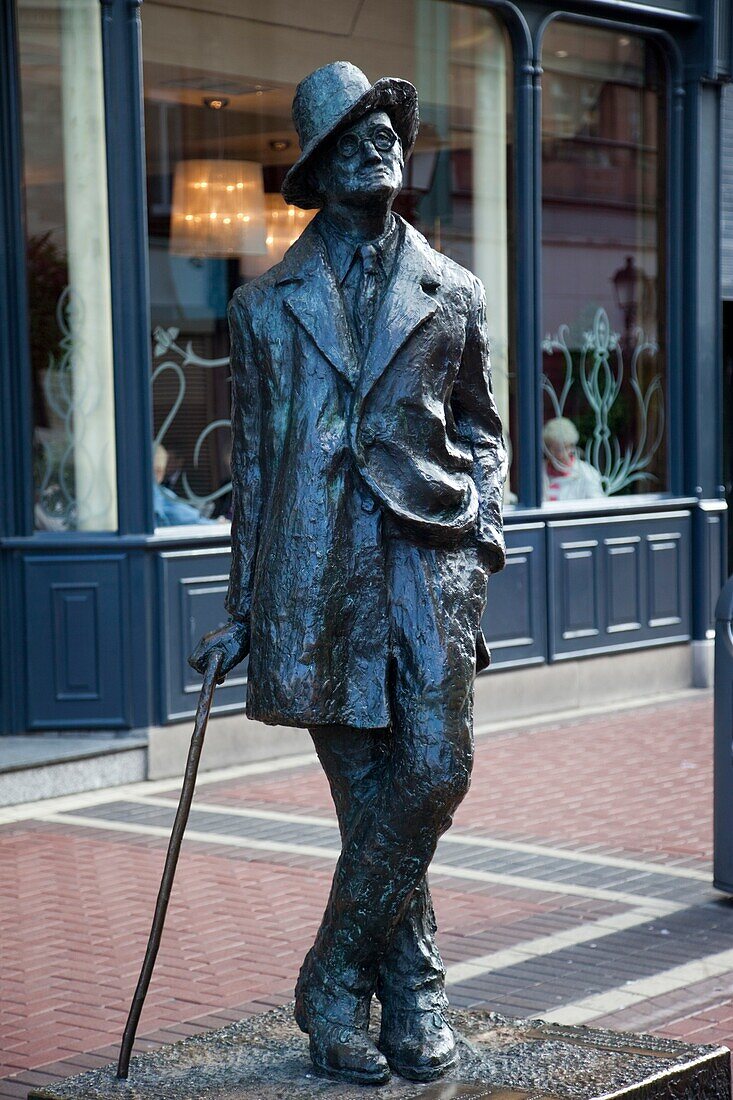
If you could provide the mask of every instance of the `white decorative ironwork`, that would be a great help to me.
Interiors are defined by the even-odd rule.
[[[162,443],[177,415],[185,398],[186,390],[186,380],[185,369],[192,366],[206,369],[225,368],[231,363],[229,357],[210,359],[201,357],[194,351],[191,341],[183,348],[176,342],[179,334],[179,328],[158,326],[154,331],[154,358],[159,359],[168,354],[175,355],[176,359],[168,358],[157,364],[152,372],[151,387],[164,372],[172,372],[179,382],[175,398],[153,440],[154,448]],[[186,500],[201,511],[218,499],[231,492],[232,487],[231,480],[209,494],[201,495],[194,493],[185,470],[180,477]],[[193,452],[193,467],[198,466],[203,444],[212,433],[221,429],[230,431],[230,420],[225,418],[217,418],[206,425],[199,434],[195,442]]]
[[[576,371],[568,343],[569,325],[561,325],[554,338],[547,334],[541,346],[546,354],[561,353],[565,365],[563,382],[559,395],[547,375],[542,374],[542,387],[550,402],[555,417],[563,417],[569,396],[578,381],[594,419],[593,432],[587,440],[583,457],[599,474],[604,495],[611,496],[638,482],[658,480],[649,468],[662,443],[665,424],[665,403],[661,376],[656,372],[644,386],[639,379],[640,362],[644,356],[654,357],[659,350],[656,342],[645,339],[643,332],[637,328],[630,356],[626,392],[630,394],[634,403],[638,436],[634,445],[621,445],[609,427],[609,417],[624,388],[624,350],[618,333],[612,331],[606,311],[600,307],[595,314],[592,330],[585,332]],[[546,457],[551,457],[547,448],[543,447]]]
[[[74,429],[80,419],[92,416],[99,405],[99,393],[89,386],[82,390],[79,378],[74,371],[74,359],[78,349],[77,333],[82,330],[83,304],[68,284],[59,296],[56,306],[56,320],[61,335],[58,356],[49,351],[47,368],[42,377],[42,386],[50,425],[48,429],[36,428],[35,438],[40,447],[40,461],[35,480],[37,488],[35,510],[36,527],[49,530],[76,530],[79,510],[83,506],[87,528],[92,526],[96,515],[101,519],[106,515],[112,499],[113,486],[94,484],[95,508],[91,506],[91,489],[83,501],[77,495],[75,464],[83,456],[87,463],[95,462],[99,469],[106,469],[107,463],[100,461],[108,451],[110,444],[104,445],[101,454],[91,456],[80,440],[80,433]]]

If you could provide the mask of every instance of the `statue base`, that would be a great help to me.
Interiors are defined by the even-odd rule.
[[[371,1094],[396,1100],[421,1097],[430,1100],[623,1100],[731,1100],[730,1054],[726,1047],[694,1046],[663,1038],[547,1024],[540,1021],[510,1019],[488,1012],[456,1012],[450,1017],[461,1037],[459,1065],[448,1076],[430,1084],[418,1084],[396,1077],[384,1086],[368,1088],[316,1076],[309,1059],[307,1038],[296,1029],[290,1005],[132,1058],[128,1080],[117,1080],[113,1065],[30,1091],[29,1100],[245,1100],[304,1100],[316,1097],[362,1100]]]

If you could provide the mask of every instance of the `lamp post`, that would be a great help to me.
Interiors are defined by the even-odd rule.
[[[623,344],[624,348],[628,348],[632,342],[632,334],[636,325],[638,308],[641,301],[645,276],[642,270],[635,265],[633,257],[628,255],[624,264],[611,278],[614,288],[617,304],[624,318],[624,327]]]

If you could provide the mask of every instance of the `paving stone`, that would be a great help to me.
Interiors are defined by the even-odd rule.
[[[623,932],[594,928],[594,939],[450,988],[453,1003],[499,1007],[515,1013],[540,1011],[660,973],[733,944],[733,903],[719,900],[708,884],[668,874],[677,866],[709,874],[712,797],[710,695],[696,699],[478,737],[472,790],[456,815],[454,829],[463,835],[641,861],[659,871],[580,863],[553,851],[539,854],[453,843],[448,832],[438,857],[443,863],[558,883],[558,890],[542,893],[521,887],[431,875],[444,959],[451,965],[628,911],[625,904],[561,893],[563,884],[574,884],[672,901],[681,912]],[[51,1077],[63,1075],[66,1058],[104,1049],[119,1040],[146,941],[166,845],[166,839],[30,819],[0,825],[0,1072],[12,1077],[28,1067],[52,1066]],[[213,1028],[240,1012],[286,1002],[325,905],[332,868],[327,860],[186,841],[155,975],[142,1022],[144,1032],[172,1037],[166,1029],[190,1022]],[[327,783],[318,765],[199,785],[191,825],[204,832],[336,847],[337,829],[210,813],[205,803],[334,818]],[[733,988],[733,971],[603,1015],[603,1024],[733,1041],[733,1008],[725,994]],[[169,808],[126,802],[112,789],[94,818],[169,825],[177,801],[176,782],[171,783]]]

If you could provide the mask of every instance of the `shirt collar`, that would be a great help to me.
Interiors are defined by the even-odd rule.
[[[343,284],[363,243],[371,243],[377,250],[380,262],[386,275],[390,272],[398,237],[398,223],[392,214],[388,228],[380,238],[367,242],[358,242],[337,228],[327,215],[323,214],[318,218],[318,228],[326,246],[329,259],[339,284]]]

